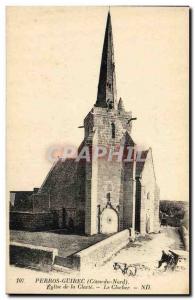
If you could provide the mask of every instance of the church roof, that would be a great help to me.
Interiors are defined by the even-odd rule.
[[[121,144],[125,144],[127,147],[127,145],[133,147],[135,146],[135,143],[132,138],[130,134],[126,131],[126,132],[122,138],[121,140]]]
[[[51,169],[48,174],[40,189],[39,188],[39,193],[45,192],[45,191],[49,192],[52,187],[53,190],[57,185],[59,189],[65,185],[70,185],[75,182],[77,167],[78,163],[74,161],[76,160],[72,158],[68,158],[65,160],[59,157],[58,161],[56,161]]]
[[[109,11],[108,13],[104,41],[102,55],[100,71],[98,88],[97,99],[95,106],[102,107],[108,107],[108,103],[112,103],[114,108],[116,108],[117,97],[116,94],[116,89],[115,70],[114,57],[113,38],[112,31],[111,16]]]

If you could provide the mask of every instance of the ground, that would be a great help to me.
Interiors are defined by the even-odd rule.
[[[139,290],[142,284],[150,284],[152,292],[157,293],[161,290],[161,293],[185,293],[188,289],[188,281],[189,277],[188,268],[188,252],[183,250],[183,244],[181,241],[177,228],[169,227],[161,228],[161,233],[148,235],[145,239],[143,238],[133,243],[124,248],[109,261],[105,265],[101,267],[101,272],[105,274],[111,274],[112,271],[117,279],[127,278],[131,281],[132,286]],[[159,269],[158,264],[162,254],[162,250],[166,251],[171,250],[179,254],[182,258],[179,262],[175,271],[165,271],[164,266]],[[125,263],[128,265],[132,265],[136,264],[137,271],[136,276],[123,275],[120,269],[116,270],[113,270],[113,264],[116,263]],[[134,290],[135,293],[138,290]]]
[[[128,289],[127,293],[133,294],[146,293],[154,293],[183,294],[188,293],[188,280],[189,276],[188,267],[188,252],[183,250],[183,246],[177,228],[169,227],[161,228],[161,233],[148,235],[149,236],[139,238],[133,243],[131,243],[121,250],[102,266],[83,274],[79,274],[79,272],[68,269],[63,269],[63,272],[54,270],[46,276],[59,277],[63,278],[68,276],[74,278],[91,276],[89,277],[92,278],[114,280],[114,278],[123,281],[125,278],[128,282]],[[184,258],[179,262],[175,271],[165,271],[164,267],[158,268],[158,262],[161,258],[162,250],[168,251],[169,249],[174,251],[181,255]],[[126,263],[128,265],[136,265],[137,272],[135,276],[131,275],[123,274],[120,269],[114,270],[113,266],[115,262],[122,264]],[[37,272],[32,270],[20,269],[19,274],[25,278],[36,276],[45,277],[47,273]],[[10,269],[10,274],[15,274],[18,268],[12,266]],[[125,293],[125,291],[117,290],[114,292]],[[149,287],[149,290],[145,291],[144,286]],[[70,239],[74,239],[76,236],[69,236]],[[63,237],[59,235],[59,240],[63,239]],[[53,239],[53,245],[56,243]],[[104,293],[109,292],[103,290]],[[19,241],[18,236],[17,239]]]
[[[144,237],[137,238],[139,239],[133,243],[131,243],[126,247],[124,248],[118,253],[108,262],[107,261],[106,267],[112,267],[114,262],[124,263],[131,264],[138,264],[138,272],[139,270],[139,266],[145,266],[147,271],[151,271],[152,272],[157,271],[158,262],[161,258],[162,250],[168,251],[169,249],[181,254],[184,255],[183,246],[177,228],[167,227],[168,228],[163,228],[161,234],[155,234],[147,235],[144,239]]]
[[[82,250],[108,237],[107,235],[99,234],[92,236],[69,234],[64,235],[62,230],[57,232],[32,232],[12,230],[10,232],[10,240],[15,242],[19,242],[27,244],[30,244],[38,246],[45,246],[51,248],[57,248],[58,250],[58,255],[61,256],[65,257]]]

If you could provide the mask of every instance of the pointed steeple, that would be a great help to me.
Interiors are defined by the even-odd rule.
[[[115,67],[114,60],[114,55],[113,40],[112,29],[110,12],[109,10],[108,14],[105,34],[103,47],[101,64],[100,71],[98,89],[97,100],[95,105],[99,107],[102,107],[117,108],[116,91]]]

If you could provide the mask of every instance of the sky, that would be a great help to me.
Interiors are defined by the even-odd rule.
[[[6,34],[7,50],[7,190],[30,190],[41,185],[52,165],[48,158],[48,151],[57,145],[61,147],[68,145],[80,145],[85,132],[77,127],[83,125],[83,120],[96,101],[102,48],[108,8],[104,7],[8,7],[7,11],[7,30]],[[111,11],[114,45],[117,92],[118,98],[122,97],[126,110],[131,111],[137,119],[133,124],[132,137],[137,144],[146,149],[152,147],[156,175],[158,184],[160,188],[161,199],[188,201],[189,159],[188,135],[189,119],[188,115],[189,103],[189,90],[188,43],[189,39],[188,26],[188,8],[178,7],[111,7]]]

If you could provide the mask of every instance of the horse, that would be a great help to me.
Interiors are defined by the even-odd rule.
[[[136,266],[132,265],[128,265],[125,263],[121,263],[115,262],[113,265],[114,270],[121,270],[122,274],[125,275],[131,276],[135,276],[137,272],[137,270]]]

